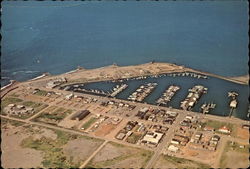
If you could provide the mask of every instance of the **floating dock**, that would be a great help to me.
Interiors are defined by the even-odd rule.
[[[128,97],[128,100],[141,102],[142,100],[143,102],[144,98],[148,96],[158,84],[156,83],[147,83],[146,85],[142,85],[134,92]]]
[[[216,106],[216,104],[212,103],[207,103],[209,104],[204,103],[201,107],[201,111],[204,115],[205,114],[209,113],[210,109],[214,109]]]
[[[109,95],[112,97],[114,97],[121,92],[127,88],[129,86],[127,84],[124,84],[120,85],[116,85],[116,86],[113,90],[113,92]]]
[[[191,110],[192,106],[193,108],[194,106],[202,95],[207,92],[208,89],[201,85],[197,85],[193,87],[194,88],[189,89],[189,93],[185,100],[181,102],[181,103],[180,107],[184,110]]]
[[[228,97],[232,99],[231,100],[229,104],[230,110],[229,117],[231,117],[234,109],[238,108],[237,107],[238,102],[237,101],[237,96],[240,95],[236,92],[232,91],[230,92],[228,92]]]
[[[175,94],[180,88],[181,87],[177,86],[172,85],[166,90],[165,91],[161,97],[156,101],[157,104],[162,105],[167,105],[168,102],[171,101],[172,98]]]

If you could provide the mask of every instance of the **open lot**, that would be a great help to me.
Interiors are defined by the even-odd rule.
[[[249,150],[250,146],[248,145],[238,144],[240,143],[228,141],[221,158],[220,161],[220,167],[223,168],[246,168],[248,167],[250,163],[249,162]]]
[[[49,167],[56,168],[60,167],[62,168],[79,167],[84,160],[88,157],[101,145],[103,141],[101,140],[79,135],[70,134],[66,132],[33,126],[28,125],[20,126],[23,123],[13,126],[11,121],[7,120],[4,120],[4,124],[2,126],[2,141],[1,148],[3,152],[1,158],[3,168],[17,168],[21,167],[25,168],[40,167]]]
[[[3,98],[1,105],[1,114],[3,115],[7,115],[8,113],[6,111],[6,106],[10,111],[10,108],[8,108],[9,105],[14,104],[15,106],[20,105],[25,106],[25,108],[33,108],[32,113],[28,113],[18,114],[9,114],[10,116],[19,118],[24,119],[26,119],[30,117],[39,112],[49,106],[46,104],[30,101],[25,101],[19,98],[12,97],[8,97],[4,99]],[[23,108],[21,109],[14,108],[17,109],[14,111],[18,112],[23,110]]]
[[[55,125],[57,124],[67,116],[72,113],[72,110],[70,109],[59,108],[55,106],[52,106],[50,107],[43,112],[37,117],[33,120],[42,122]]]
[[[136,168],[145,167],[147,161],[149,160],[153,153],[149,151],[136,148],[134,148],[126,146],[111,142],[111,143],[106,144],[96,155],[87,165],[86,167],[103,168],[131,168],[129,167]]]
[[[162,168],[164,165],[164,168],[211,168],[207,165],[202,163],[197,162],[182,158],[174,157],[165,155],[161,155],[159,159],[157,161],[154,167],[155,168]]]

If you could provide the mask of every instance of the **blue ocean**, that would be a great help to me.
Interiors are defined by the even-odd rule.
[[[200,70],[226,76],[233,76],[246,75],[248,71],[248,1],[192,1],[132,2],[74,1],[69,2],[29,1],[2,1],[2,24],[1,33],[2,37],[1,46],[1,86],[8,84],[10,79],[21,81],[27,80],[48,72],[52,74],[60,74],[75,69],[78,65],[87,68],[95,68],[115,63],[122,66],[149,62],[153,60],[159,62],[170,62]],[[248,103],[247,99],[249,91],[247,86],[242,86],[240,90],[245,95],[242,101],[245,105],[241,112],[245,118]],[[236,90],[240,85],[235,85]]]

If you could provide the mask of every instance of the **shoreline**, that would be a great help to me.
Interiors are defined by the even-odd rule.
[[[121,66],[113,64],[97,68],[89,69],[81,68],[78,66],[77,68],[70,71],[55,75],[51,75],[50,73],[44,73],[34,78],[24,81],[19,82],[22,83],[33,81],[38,81],[43,80],[49,78],[54,78],[64,76],[76,75],[78,73],[86,72],[90,71],[91,72],[101,70],[105,71],[107,69],[124,69],[128,68],[135,69],[139,69],[136,67],[142,67],[150,65],[159,64],[163,64],[174,67],[178,69],[176,69],[165,71],[160,71],[156,73],[142,73],[144,74],[137,73],[136,75],[124,77],[113,77],[100,79],[86,79],[88,83],[89,82],[94,82],[112,80],[121,79],[132,78],[141,76],[145,76],[158,75],[168,73],[178,73],[187,72],[198,73],[204,75],[218,78],[224,80],[243,85],[248,85],[249,83],[249,75],[233,76],[223,76],[207,72],[203,72],[202,70],[197,70],[183,66],[184,65],[177,65],[172,63],[162,62],[148,62],[150,63],[136,64],[138,65]],[[10,83],[1,88],[1,92],[5,86],[10,85]],[[77,81],[73,82],[71,83],[77,83]]]

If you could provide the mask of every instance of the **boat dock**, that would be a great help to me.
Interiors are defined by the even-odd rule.
[[[157,104],[162,105],[167,105],[168,102],[171,101],[172,98],[175,94],[180,88],[181,87],[177,86],[172,85],[166,90],[165,91],[161,97],[156,101]]]
[[[237,103],[238,105],[237,99],[238,93],[233,91],[229,92],[228,93],[228,97],[232,99],[231,100],[229,104],[230,110],[229,117],[231,117],[233,112],[233,110],[237,108]]]
[[[207,103],[209,104],[204,103],[201,107],[201,111],[204,115],[205,114],[209,113],[210,109],[214,109],[216,106],[216,104],[212,103]]]
[[[114,97],[121,92],[127,88],[129,86],[127,84],[124,84],[120,85],[116,85],[116,86],[113,90],[113,92],[109,95],[112,97]]]
[[[173,73],[167,74],[168,76],[177,77],[178,76],[182,76],[183,77],[188,76],[200,79],[200,78],[207,79],[209,78],[205,75],[202,75],[197,73],[189,72],[183,72],[181,73]]]
[[[184,110],[191,110],[192,106],[193,108],[195,104],[199,99],[202,95],[202,94],[206,93],[208,89],[201,85],[197,85],[195,86],[191,89],[189,89],[189,93],[190,92],[184,101],[182,101],[180,107]]]
[[[143,102],[144,98],[148,96],[158,84],[156,83],[147,83],[146,85],[142,85],[134,92],[128,97],[128,100],[141,102],[142,100]]]

